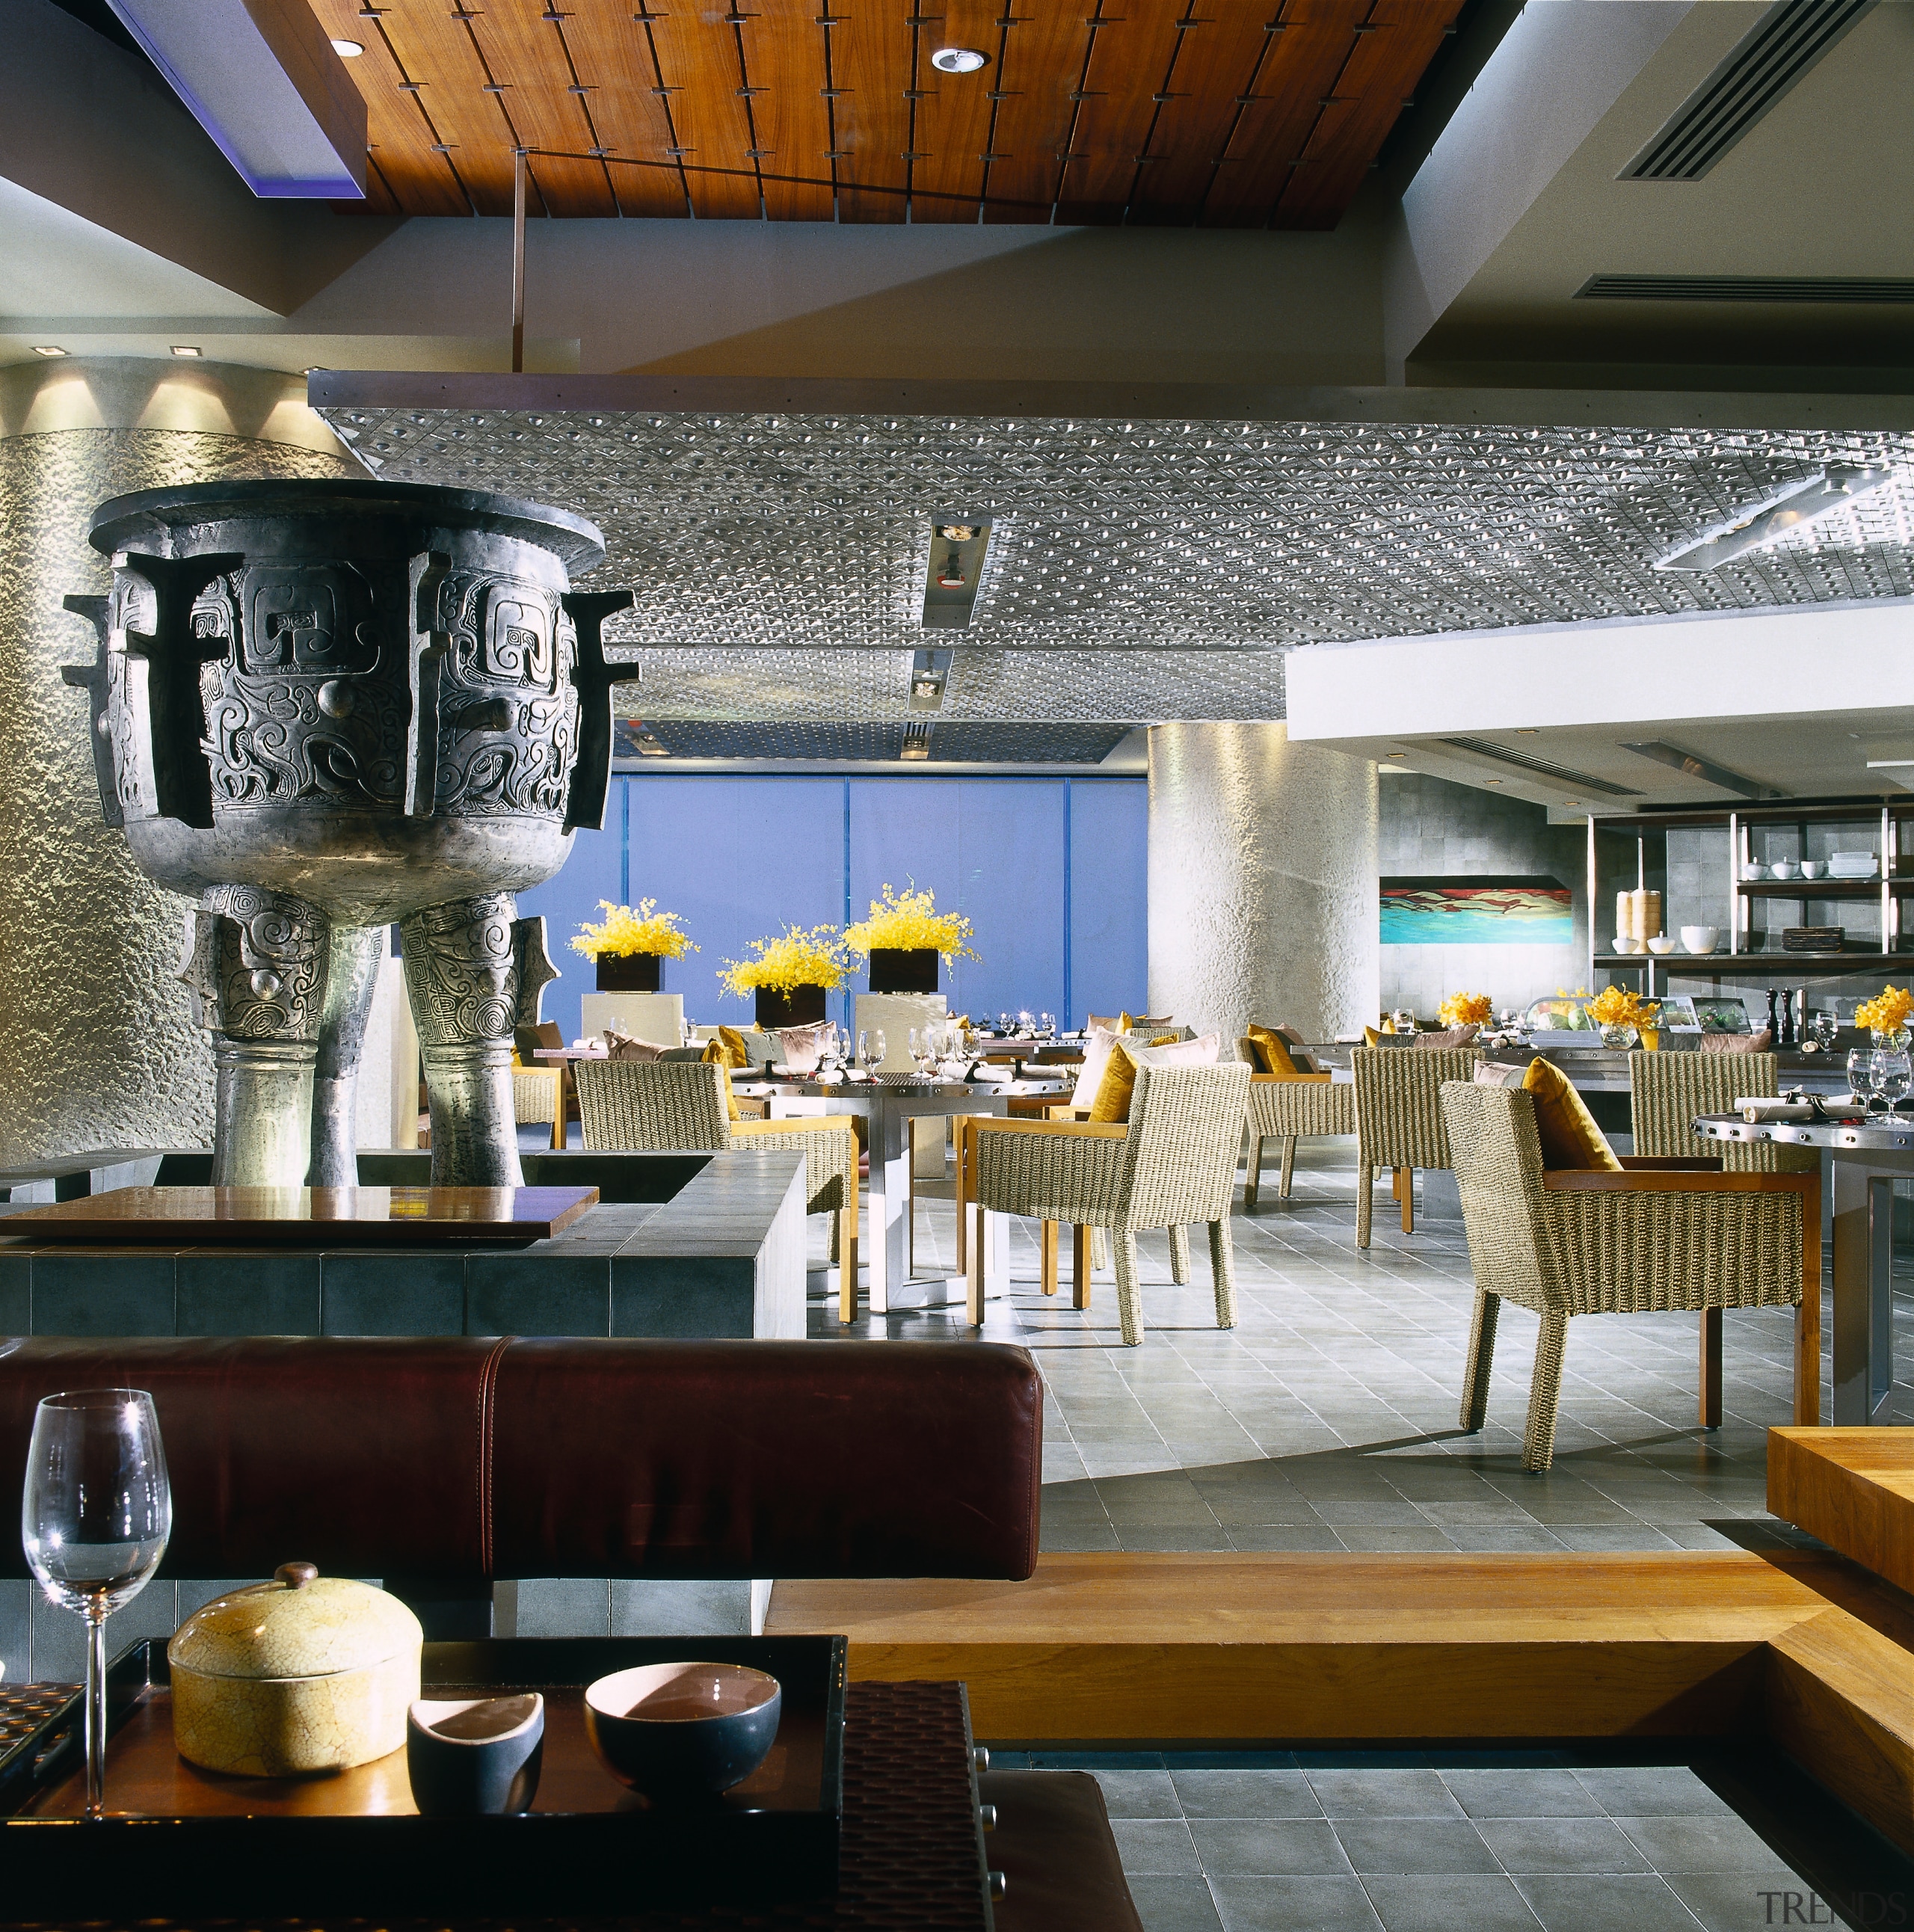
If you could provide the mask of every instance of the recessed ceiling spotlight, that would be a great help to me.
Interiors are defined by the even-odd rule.
[[[362,44],[356,41],[343,38],[332,38],[330,44],[336,54],[344,59],[356,58],[362,56],[364,50]]]
[[[65,356],[68,352],[62,346],[53,345],[34,345],[33,352],[40,356],[48,358],[58,358]]]
[[[952,524],[940,525],[938,533],[947,541],[954,543],[962,543],[971,541],[976,534],[976,526],[973,525]]]
[[[1407,753],[1402,750],[1392,750],[1386,754],[1390,759],[1406,758]]]
[[[1579,800],[1573,798],[1565,799],[1562,801],[1564,806],[1574,806],[1579,805]]]
[[[198,346],[176,344],[172,346],[170,352],[174,357],[192,358],[201,357],[203,350]]]
[[[976,71],[986,65],[987,56],[982,52],[969,48],[946,47],[937,50],[932,56],[932,64],[940,71],[952,74],[968,74]]]
[[[1498,787],[1504,782],[1498,778],[1490,778],[1483,781],[1486,786]]]
[[[1539,735],[1539,728],[1518,728],[1515,735]]]

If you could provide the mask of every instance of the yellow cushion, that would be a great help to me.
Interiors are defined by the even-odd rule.
[[[738,1030],[721,1025],[717,1031],[717,1040],[722,1048],[722,1064],[730,1068],[746,1068],[752,1064],[752,1057],[746,1048],[742,1034]]]
[[[1246,1034],[1255,1047],[1264,1072],[1284,1077],[1294,1077],[1298,1072],[1286,1040],[1272,1030],[1251,1022]]]
[[[1557,1066],[1539,1056],[1532,1060],[1522,1080],[1522,1087],[1534,1100],[1543,1165],[1545,1169],[1590,1169],[1621,1172],[1621,1163],[1574,1086]]]
[[[1130,1031],[1136,1024],[1135,1018],[1126,1010],[1119,1016],[1114,1030],[1118,1034],[1125,1034]]]
[[[1366,1048],[1374,1048],[1379,1046],[1382,1035],[1376,1028],[1365,1026],[1364,1031],[1364,1042]]]
[[[1094,1121],[1121,1123],[1128,1121],[1133,1091],[1137,1064],[1120,1039],[1113,1043],[1099,1088],[1089,1110],[1089,1118]]]
[[[731,1086],[730,1065],[727,1058],[722,1034],[724,1029],[721,1029],[721,1036],[707,1041],[702,1058],[703,1063],[718,1065],[720,1070],[728,1117],[730,1120],[738,1120],[742,1118]]]

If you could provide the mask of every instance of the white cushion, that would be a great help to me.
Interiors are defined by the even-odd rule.
[[[777,1030],[776,1037],[779,1043],[783,1064],[796,1072],[808,1072],[817,1069],[828,1038],[835,1032],[835,1027],[826,1022],[804,1027]]]
[[[1102,1082],[1112,1047],[1120,1036],[1112,1029],[1094,1025],[1089,1029],[1085,1039],[1083,1060],[1070,1105],[1075,1109],[1087,1109],[1093,1106]]]
[[[1188,1040],[1158,1048],[1129,1045],[1126,1049],[1138,1066],[1156,1067],[1217,1064],[1220,1060],[1221,1034],[1211,1033]]]

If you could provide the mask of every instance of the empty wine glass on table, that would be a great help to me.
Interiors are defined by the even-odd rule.
[[[1846,1063],[1850,1095],[1854,1100],[1864,1102],[1870,1088],[1870,1069],[1873,1054],[1869,1048],[1857,1048],[1850,1050]]]
[[[1057,1034],[1057,1022],[1054,1015],[1048,1012],[1040,1012],[1038,1016],[1038,1038],[1046,1041],[1053,1041]]]
[[[1876,1051],[1872,1056],[1871,1079],[1874,1090],[1887,1112],[1893,1113],[1907,1095],[1910,1077],[1910,1062],[1907,1053],[1893,1051]]]
[[[28,1565],[50,1600],[85,1618],[87,1627],[85,1735],[87,1818],[104,1817],[106,1724],[104,1624],[106,1618],[137,1596],[157,1569],[166,1546],[172,1518],[170,1486],[156,1414],[150,1394],[134,1389],[106,1389],[62,1393],[40,1400],[36,1411],[22,1502],[22,1539]]]
[[[933,1075],[938,1054],[935,1029],[928,1027],[910,1030],[908,1049],[920,1076],[928,1079]]]
[[[867,1073],[874,1074],[885,1058],[886,1049],[886,1036],[880,1029],[865,1029],[858,1037],[858,1062]]]

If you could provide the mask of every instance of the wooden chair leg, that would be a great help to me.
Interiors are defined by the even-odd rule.
[[[1539,1326],[1522,1459],[1524,1468],[1533,1473],[1546,1470],[1552,1462],[1568,1316],[1564,1312],[1550,1312],[1543,1313]]]
[[[1406,1235],[1414,1232],[1414,1195],[1413,1168],[1402,1168],[1396,1171],[1401,1212],[1401,1228]]]
[[[1040,1274],[1041,1293],[1054,1297],[1059,1288],[1059,1223],[1047,1220],[1040,1222]]]
[[[1090,1230],[1086,1226],[1076,1225],[1072,1230],[1072,1306],[1079,1310],[1088,1310],[1091,1301]]]
[[[1476,1292],[1471,1336],[1466,1364],[1460,1426],[1465,1432],[1479,1432],[1485,1422],[1501,1298],[1478,1288]]]
[[[1250,1137],[1249,1161],[1245,1190],[1245,1210],[1254,1210],[1258,1204],[1261,1168],[1264,1139],[1262,1136],[1252,1135]]]
[[[1112,1230],[1121,1336],[1125,1346],[1140,1346],[1143,1334],[1140,1304],[1140,1285],[1138,1276],[1136,1236],[1132,1229],[1124,1228]]]
[[[550,1139],[551,1148],[555,1150],[563,1150],[566,1146],[566,1125],[565,1107],[561,1094],[556,1104]]]
[[[1794,1423],[1799,1426],[1818,1426],[1820,1421],[1820,1367],[1822,1313],[1822,1229],[1819,1178],[1802,1198],[1803,1227],[1802,1297],[1796,1313],[1795,1359]]]
[[[1400,1202],[1401,1196],[1402,1170],[1399,1168],[1391,1168],[1392,1201]]]
[[[1720,1427],[1723,1418],[1723,1310],[1712,1306],[1700,1311],[1700,1424],[1706,1430]]]
[[[1190,1277],[1189,1231],[1186,1225],[1172,1224],[1168,1229],[1172,1282],[1178,1286],[1186,1285]]]
[[[1280,1197],[1286,1200],[1291,1197],[1297,1136],[1282,1136],[1280,1189]]]
[[[985,1312],[985,1286],[984,1274],[986,1249],[984,1217],[986,1210],[980,1204],[969,1203],[969,1210],[974,1217],[969,1234],[966,1281],[966,1319],[972,1327],[982,1327]]]
[[[1237,1325],[1238,1318],[1232,1236],[1227,1216],[1208,1224],[1217,1327],[1220,1329],[1231,1329]]]
[[[1360,1250],[1370,1247],[1375,1171],[1372,1165],[1359,1166],[1357,1204],[1356,1246]]]

